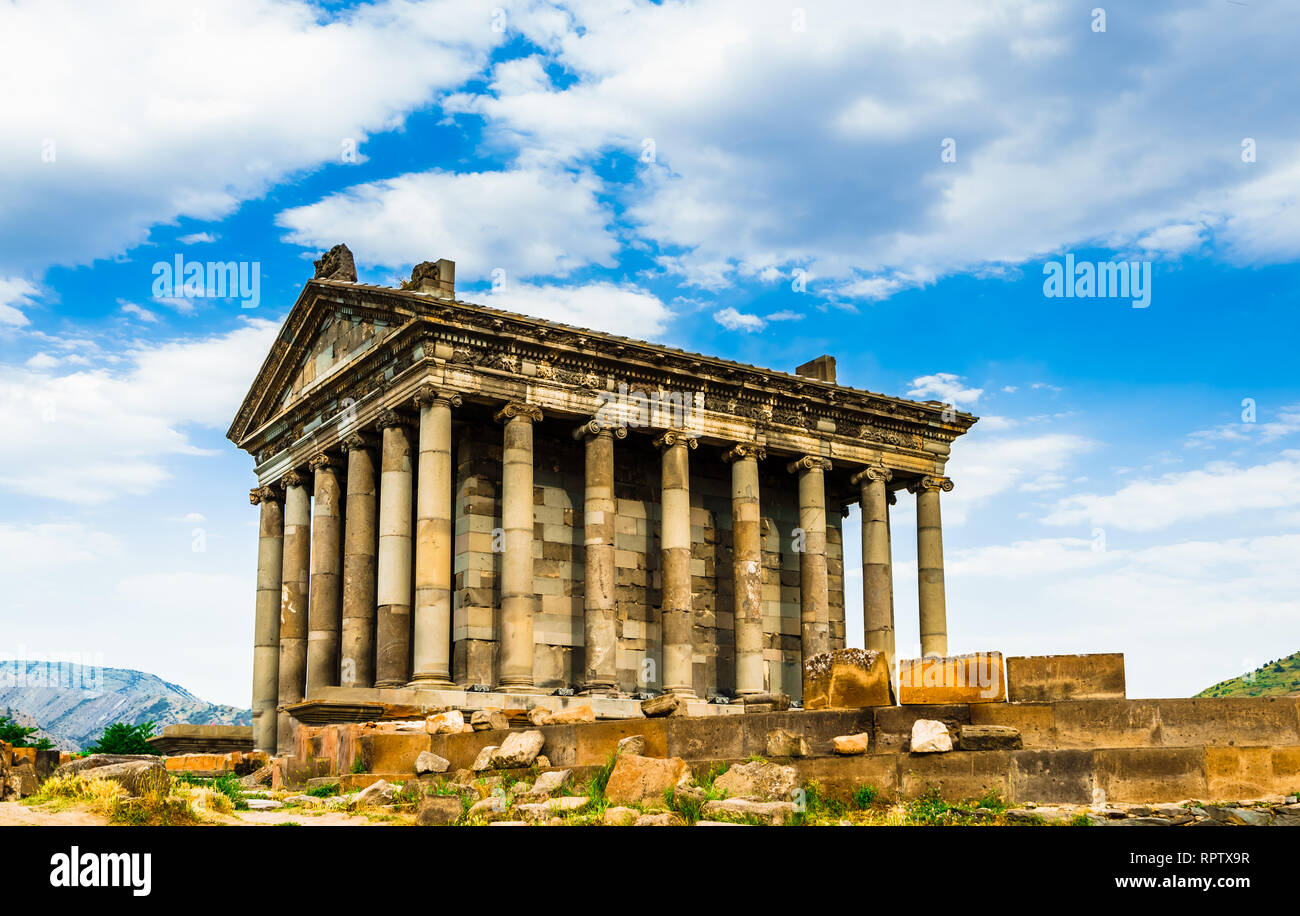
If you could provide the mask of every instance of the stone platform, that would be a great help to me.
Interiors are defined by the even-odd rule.
[[[161,734],[147,739],[152,748],[164,755],[201,754],[223,755],[235,752],[251,752],[253,748],[253,730],[251,726],[176,724],[164,726]]]
[[[831,794],[845,794],[866,783],[888,797],[913,797],[936,785],[947,799],[975,797],[994,790],[1010,801],[1061,804],[1177,802],[1191,797],[1209,802],[1294,793],[1300,788],[1300,698],[1268,697],[1223,699],[1072,700],[1038,703],[973,703],[743,714],[740,707],[717,707],[713,715],[660,718],[611,718],[591,723],[539,727],[550,767],[579,768],[604,765],[624,736],[644,735],[647,756],[681,757],[699,773],[718,763],[736,763],[754,755],[768,756],[769,736],[779,731],[803,737],[807,754],[789,759],[803,782],[815,780]],[[509,730],[499,729],[450,735],[428,735],[415,722],[378,721],[297,727],[294,754],[278,759],[283,780],[293,786],[309,778],[363,772],[413,779],[416,756],[427,750],[449,760],[451,771],[470,767],[484,746],[499,745]],[[939,720],[957,737],[963,725],[994,725],[1016,729],[1023,745],[1020,749],[984,750],[955,749],[946,753],[911,753],[912,724],[919,719]],[[868,733],[868,753],[858,756],[836,756],[830,747],[835,736]],[[530,697],[536,704],[578,698]]]

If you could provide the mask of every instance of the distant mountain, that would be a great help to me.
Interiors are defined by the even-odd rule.
[[[1300,696],[1300,651],[1264,665],[1252,672],[1214,685],[1195,696],[1201,697],[1280,696]]]
[[[98,738],[106,726],[115,722],[134,724],[152,720],[161,727],[173,723],[251,725],[251,710],[208,703],[181,687],[144,672],[128,669],[83,667],[79,665],[48,665],[42,662],[0,661],[0,709],[22,724],[35,725],[62,750],[77,751]]]

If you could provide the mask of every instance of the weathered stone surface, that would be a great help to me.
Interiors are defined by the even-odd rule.
[[[535,726],[540,727],[548,725],[552,723],[552,712],[545,707],[537,706],[529,710],[527,714],[527,718],[530,723]]]
[[[471,766],[471,770],[475,773],[480,773],[492,768],[492,758],[499,748],[494,745],[489,745],[484,747],[480,750]]]
[[[948,752],[953,749],[951,737],[946,726],[942,722],[935,720],[919,719],[914,722],[911,735],[910,749],[912,753],[939,753]]]
[[[667,758],[653,758],[634,755],[625,755],[618,757],[606,787],[606,797],[610,803],[616,805],[637,804],[647,801],[662,801],[665,792],[690,779],[690,771],[685,761],[679,757]]]
[[[357,276],[353,256],[346,244],[338,244],[333,247],[320,258],[314,261],[315,279],[340,280],[351,282],[356,282]]]
[[[425,729],[427,733],[432,735],[443,734],[459,734],[465,732],[467,728],[462,711],[457,710],[449,711],[429,716],[425,721]]]
[[[278,809],[283,807],[283,803],[274,799],[262,798],[249,798],[245,800],[250,810],[271,810]]]
[[[798,781],[798,773],[794,767],[763,761],[754,761],[733,766],[714,780],[714,788],[725,792],[728,798],[748,798],[758,800],[788,800]]]
[[[870,650],[852,648],[835,650],[808,657],[803,668],[803,681],[804,705],[805,709],[845,708],[860,708],[893,705],[893,691],[887,661],[882,653]]]
[[[525,821],[532,822],[546,821],[554,816],[577,812],[591,804],[591,798],[587,796],[569,796],[546,800],[542,802],[516,805],[516,811]]]
[[[1122,653],[1063,655],[1027,657],[1007,657],[1006,662],[1008,699],[1012,702],[1045,702],[1074,699],[1123,699],[1126,695],[1124,660]]]
[[[534,761],[534,765],[539,769],[545,770],[551,768],[551,763],[549,759],[546,755],[539,754]]]
[[[416,774],[445,773],[450,767],[450,761],[429,751],[422,751],[417,757],[415,763],[415,770]]]
[[[532,765],[544,743],[544,737],[539,730],[510,732],[491,758],[491,767],[498,769],[526,767]]]
[[[634,821],[633,826],[641,827],[650,826],[685,826],[686,822],[678,815],[674,813],[665,812],[663,813],[645,814],[641,815]]]
[[[774,825],[785,824],[794,817],[794,806],[792,802],[784,801],[760,801],[742,798],[727,798],[705,802],[702,810],[704,814],[714,817],[725,816],[753,818],[765,824]]]
[[[596,721],[596,716],[593,707],[589,704],[567,707],[551,715],[549,723],[553,725],[587,723]]]
[[[671,715],[676,712],[680,704],[680,698],[674,694],[664,694],[664,695],[641,701],[641,711],[646,717],[651,718]]]
[[[746,713],[759,713],[782,712],[788,711],[790,707],[790,698],[788,694],[777,692],[765,693],[750,695],[743,698],[743,708]]]
[[[768,733],[766,737],[766,752],[769,757],[801,757],[810,756],[811,750],[804,736],[781,729],[777,729]]]
[[[961,725],[959,732],[959,747],[963,750],[1013,750],[1022,748],[1022,738],[1018,729],[1007,726],[985,725]]]
[[[396,793],[396,787],[385,780],[380,779],[356,794],[353,800],[353,807],[361,807],[369,805],[376,805],[391,804]]]
[[[151,757],[145,759],[137,759],[77,770],[84,779],[107,779],[117,782],[130,795],[136,796],[151,792],[167,792],[170,785],[170,775],[166,769],[161,758]]]
[[[545,772],[540,774],[528,794],[535,797],[540,796],[548,796],[558,789],[570,775],[571,771],[566,769]]]
[[[980,652],[956,656],[935,656],[917,659],[906,659],[899,662],[899,701],[901,705],[939,705],[961,703],[1000,703],[1006,699],[1006,686],[1003,671],[1003,660],[1000,652]]]
[[[606,808],[602,820],[602,824],[610,826],[629,826],[636,822],[641,815],[637,809],[620,806],[614,806]]]
[[[23,759],[14,763],[7,773],[7,791],[0,793],[7,797],[25,798],[36,793],[39,787],[35,768],[31,760]]]
[[[1216,806],[1206,805],[1203,809],[1211,818],[1222,823],[1238,826],[1267,826],[1273,822],[1273,814],[1269,809],[1261,808],[1249,808],[1229,806]]]
[[[866,731],[860,734],[837,736],[833,739],[833,750],[835,754],[848,756],[866,753],[869,747],[870,734]]]
[[[1074,817],[1074,813],[1063,808],[1051,806],[1030,808],[1008,808],[1004,813],[1006,820],[1011,823],[1033,824],[1042,822],[1054,823],[1067,821]]]
[[[509,728],[509,722],[506,716],[499,710],[477,710],[472,713],[470,722],[471,726],[475,731],[492,730],[501,730]]]
[[[416,824],[420,826],[442,826],[454,824],[465,813],[460,795],[434,795],[422,798],[419,805],[416,816]]]
[[[484,798],[473,804],[467,813],[467,818],[491,820],[504,820],[507,816],[507,808],[505,799],[503,795],[495,794]]]
[[[620,756],[626,754],[638,756],[644,755],[646,748],[646,738],[642,735],[632,735],[624,738],[619,741],[616,748],[616,753]]]

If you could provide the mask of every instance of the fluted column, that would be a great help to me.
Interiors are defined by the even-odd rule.
[[[724,454],[724,461],[731,462],[733,568],[734,586],[734,628],[736,692],[740,697],[764,692],[762,610],[761,518],[759,495],[758,461],[765,457],[765,448],[750,444],[738,444]]]
[[[664,692],[694,697],[692,655],[693,614],[690,566],[691,552],[688,450],[698,447],[697,439],[669,430],[655,440],[655,445],[661,449],[661,591],[663,667],[662,678]]]
[[[310,542],[311,534],[310,495],[307,488],[308,476],[292,469],[281,478],[285,491],[284,526],[279,634],[277,750],[284,754],[292,749],[291,718],[284,707],[300,702],[304,697],[307,652]]]
[[[463,403],[459,394],[426,386],[417,393],[416,402],[420,409],[418,490],[416,499],[415,584],[415,606],[412,686],[451,687],[452,556],[452,505],[453,471],[451,449],[451,409]]]
[[[338,686],[339,650],[341,623],[341,578],[342,494],[338,473],[341,462],[334,456],[322,454],[313,458],[308,464],[314,475],[309,623],[305,697],[316,697],[321,687]]]
[[[377,551],[377,494],[373,439],[365,434],[354,433],[341,442],[347,454],[346,502],[345,506],[340,685],[346,687],[373,687],[375,674],[376,573]]]
[[[626,438],[626,427],[607,427],[593,420],[575,429],[574,437],[585,442],[584,538],[585,546],[584,629],[584,680],[582,688],[585,693],[605,693],[613,691],[617,683],[616,583],[615,552],[614,439]]]
[[[921,645],[922,656],[944,656],[948,653],[941,521],[939,492],[952,490],[955,484],[947,478],[936,476],[924,476],[909,486],[909,490],[916,495],[918,591]]]
[[[271,754],[276,752],[276,710],[278,695],[279,635],[279,616],[281,600],[284,524],[282,497],[277,489],[268,486],[250,490],[250,503],[260,506],[255,616],[252,698],[254,748]]]
[[[892,552],[890,536],[887,483],[892,479],[891,471],[884,468],[868,468],[852,476],[851,482],[860,486],[861,528],[861,554],[863,581],[864,648],[884,653],[892,673],[895,656],[895,640],[892,591]]]
[[[803,548],[800,560],[800,590],[801,646],[803,659],[829,651],[829,624],[828,579],[826,559],[826,519],[824,473],[832,467],[829,459],[808,455],[788,464],[787,471],[798,474],[799,521],[803,536]]]
[[[404,412],[389,410],[379,419],[382,428],[379,532],[377,574],[377,620],[376,687],[404,687],[409,679],[411,613],[412,539],[412,470],[410,428],[411,418]]]
[[[502,560],[501,599],[500,687],[530,689],[534,686],[533,667],[534,647],[533,622],[536,599],[533,584],[533,423],[542,420],[540,408],[512,401],[495,415],[496,420],[505,424],[503,446],[502,516],[505,542]]]

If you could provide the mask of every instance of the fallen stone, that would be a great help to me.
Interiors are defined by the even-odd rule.
[[[616,748],[616,755],[620,756],[627,754],[638,756],[644,755],[646,748],[646,738],[642,735],[633,735],[624,738],[619,741]]]
[[[566,769],[545,772],[540,774],[528,794],[532,796],[547,797],[558,789],[570,775],[571,771]]]
[[[744,712],[748,714],[780,712],[788,711],[790,707],[790,698],[788,694],[776,692],[749,695],[742,698]]]
[[[873,650],[850,648],[817,654],[807,659],[803,667],[803,705],[805,709],[844,708],[861,708],[893,705],[894,699],[888,664],[883,654]]]
[[[444,734],[458,734],[468,730],[462,712],[457,709],[428,716],[425,721],[425,731],[431,735]]]
[[[685,761],[681,757],[663,758],[654,758],[635,755],[624,755],[617,758],[606,787],[606,798],[613,805],[639,804],[647,800],[662,801],[665,792],[690,779],[690,771]]]
[[[283,807],[283,803],[274,799],[258,798],[248,798],[244,800],[250,810],[275,810]]]
[[[962,750],[1013,750],[1022,748],[1022,737],[1018,729],[1009,726],[987,725],[961,725],[959,731],[959,745]]]
[[[507,808],[504,796],[500,795],[492,795],[473,804],[467,813],[467,817],[471,818],[491,820],[504,820],[507,816]]]
[[[39,782],[34,765],[30,759],[23,759],[14,763],[8,772],[7,781],[7,789],[4,793],[5,797],[26,798],[38,792]]]
[[[736,827],[749,826],[743,823],[733,822],[702,820],[697,820],[694,826],[723,827]]]
[[[741,798],[728,798],[705,802],[702,813],[715,817],[721,815],[740,817],[752,817],[765,824],[772,825],[782,825],[792,819],[794,814],[794,804],[787,801],[759,801]]]
[[[602,824],[610,826],[630,826],[642,815],[639,811],[633,808],[618,806],[606,808],[602,818]]]
[[[838,755],[860,755],[867,752],[869,745],[870,733],[864,732],[852,735],[836,736],[833,740],[833,752]]]
[[[507,717],[499,710],[477,710],[472,713],[470,722],[471,726],[475,731],[508,729],[510,727]]]
[[[1136,816],[1119,819],[1102,821],[1107,826],[1175,826],[1182,822],[1190,822],[1194,818],[1176,819],[1148,816]]]
[[[551,763],[546,755],[539,754],[534,761],[534,765],[539,769],[548,769],[551,767]]]
[[[492,767],[492,758],[499,748],[493,745],[488,745],[481,749],[471,766],[471,770],[475,773],[479,773],[487,770]]]
[[[567,707],[551,715],[549,723],[553,725],[589,723],[597,721],[593,707],[589,704]]]
[[[450,761],[429,751],[422,751],[417,757],[415,763],[415,770],[417,774],[444,773],[450,768]]]
[[[422,798],[419,805],[416,816],[416,824],[420,826],[444,826],[453,824],[460,819],[464,811],[462,800],[458,795],[434,795]]]
[[[673,813],[656,813],[654,814],[644,814],[640,816],[634,821],[633,826],[641,827],[650,826],[685,826],[686,822],[679,816]]]
[[[1011,823],[1032,824],[1042,822],[1050,823],[1070,820],[1074,817],[1074,813],[1057,807],[1046,806],[1030,808],[1009,808],[1003,813],[1006,820]]]
[[[586,796],[570,796],[551,799],[543,802],[517,805],[516,811],[525,821],[532,822],[546,821],[552,817],[575,812],[585,807],[591,803],[591,799]]]
[[[939,753],[948,752],[953,749],[951,737],[946,726],[942,722],[935,720],[919,719],[914,722],[912,730],[910,749],[912,753]]]
[[[303,794],[298,794],[286,797],[283,800],[284,805],[296,806],[309,808],[324,807],[326,800],[322,797]]]
[[[397,790],[395,786],[382,779],[381,778],[356,794],[353,799],[353,807],[388,804],[392,802]]]
[[[128,795],[137,796],[150,792],[166,793],[170,786],[170,775],[159,757],[150,757],[146,759],[140,759],[77,770],[84,779],[106,779],[114,781],[121,785]]]
[[[777,729],[768,733],[766,737],[766,755],[772,757],[803,757],[811,755],[811,750],[804,736],[781,729]]]
[[[491,766],[495,769],[526,767],[531,766],[537,757],[544,743],[544,737],[540,731],[529,730],[510,732],[491,758]]]
[[[680,704],[680,698],[675,694],[665,694],[641,701],[640,707],[643,715],[649,718],[669,716],[676,712]]]
[[[528,721],[533,725],[539,727],[551,724],[552,720],[552,714],[550,710],[540,706],[536,706],[529,710],[527,714]]]
[[[795,768],[766,761],[755,761],[733,766],[716,778],[713,785],[716,790],[724,791],[729,798],[745,798],[759,800],[789,800],[797,784],[797,772]]]

